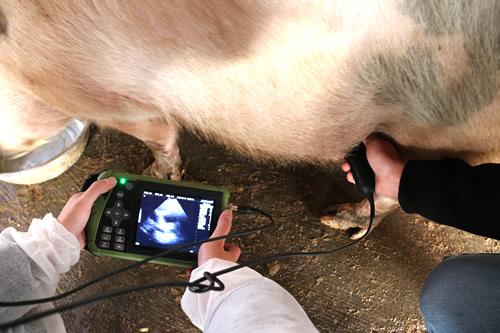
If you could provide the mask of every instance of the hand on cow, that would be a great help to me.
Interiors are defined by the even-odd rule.
[[[75,194],[71,197],[63,208],[57,219],[66,229],[76,236],[82,249],[85,246],[86,240],[84,229],[89,218],[92,206],[95,201],[100,195],[105,193],[112,189],[116,184],[116,180],[113,176],[106,179],[94,182],[86,191]]]
[[[224,239],[203,244],[201,245],[198,257],[198,265],[200,266],[210,259],[215,258],[223,259],[229,261],[236,262],[241,254],[241,249],[235,245],[226,243]],[[231,210],[224,210],[219,218],[217,226],[212,235],[211,238],[227,235],[231,229],[232,219],[232,214]]]
[[[394,198],[398,198],[399,185],[402,173],[406,163],[399,156],[395,148],[392,144],[373,135],[369,135],[365,140],[368,161],[374,172],[376,177],[376,186],[375,190],[377,194]],[[347,180],[352,183],[355,183],[351,172],[350,171],[350,166],[348,162],[344,162],[342,165],[342,170],[349,173],[347,175]]]

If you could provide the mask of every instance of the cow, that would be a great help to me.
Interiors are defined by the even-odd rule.
[[[301,1],[275,0],[263,1],[211,0],[177,1],[5,0],[0,3],[0,142],[2,155],[7,156],[31,149],[54,135],[73,117],[126,132],[144,141],[154,154],[155,162],[147,171],[151,176],[179,179],[180,156],[176,142],[180,129],[185,129],[259,160],[273,159],[279,163],[301,163],[334,164],[371,132],[392,140],[405,159],[461,158],[474,165],[486,162],[500,162],[500,95],[499,90],[500,2],[496,0],[332,0]],[[323,216],[321,222],[340,229],[359,227],[358,238],[366,231],[366,222],[368,203],[336,207],[336,213]],[[376,201],[378,219],[397,205],[393,199],[378,197]]]

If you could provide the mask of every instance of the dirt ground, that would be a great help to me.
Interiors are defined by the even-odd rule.
[[[423,281],[433,268],[446,255],[477,252],[500,252],[500,242],[435,224],[417,216],[410,216],[398,209],[388,216],[371,234],[367,239],[353,248],[332,256],[282,260],[255,267],[257,271],[279,283],[295,297],[321,332],[426,332],[418,310],[418,298]],[[333,230],[318,221],[323,209],[332,204],[360,201],[361,197],[339,169],[330,170],[322,167],[306,166],[285,167],[274,164],[260,164],[229,152],[225,148],[207,143],[187,134],[183,134],[180,144],[185,180],[194,182],[227,187],[231,193],[230,202],[255,206],[267,211],[276,218],[276,226],[270,230],[233,240],[243,251],[241,262],[277,253],[328,250],[344,245],[350,240],[345,232]],[[41,184],[28,186],[0,182],[0,230],[10,226],[26,231],[33,217],[41,217],[49,211],[57,216],[69,197],[77,192],[82,181],[89,174],[105,168],[113,170],[139,174],[154,160],[151,153],[139,140],[115,131],[92,128],[88,146],[79,161],[65,173],[55,179]],[[62,314],[68,332],[198,332],[180,308],[180,300],[185,290],[178,288],[165,288],[134,293],[97,302]],[[139,284],[187,279],[184,269],[152,264],[148,264],[91,287],[57,304],[64,304],[82,297]],[[62,276],[58,292],[66,291],[89,280],[128,264],[125,260],[94,256],[83,251],[80,262]],[[233,231],[240,231],[265,223],[265,219],[235,215]]]

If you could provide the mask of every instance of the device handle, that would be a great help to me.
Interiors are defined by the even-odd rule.
[[[375,192],[375,175],[367,159],[366,152],[366,146],[362,142],[354,148],[345,158],[350,165],[350,169],[353,175],[358,191],[367,196]]]

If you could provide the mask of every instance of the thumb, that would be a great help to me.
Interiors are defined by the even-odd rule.
[[[218,220],[217,226],[212,235],[211,238],[228,235],[230,231],[232,223],[232,211],[228,209],[225,209],[221,214]]]
[[[381,140],[376,136],[372,134],[369,135],[369,136],[365,138],[364,142],[367,153],[367,155],[370,150],[370,152],[374,149],[378,147],[379,143]]]
[[[110,177],[105,179],[94,182],[82,195],[79,199],[82,205],[92,205],[99,196],[100,195],[107,192],[113,188],[116,184],[116,178]]]

